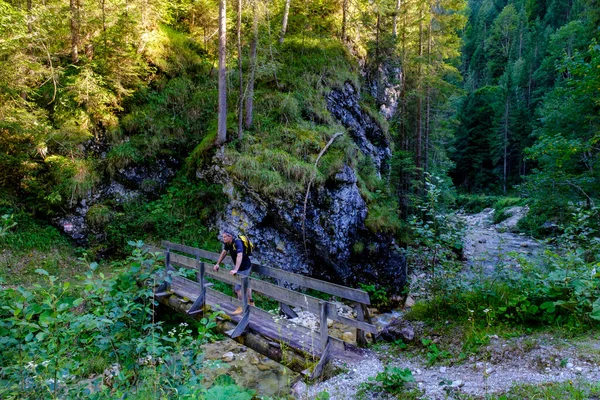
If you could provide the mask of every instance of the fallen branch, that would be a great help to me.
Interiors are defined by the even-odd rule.
[[[314,169],[312,176],[308,184],[306,193],[304,201],[303,213],[302,218],[302,227],[303,239],[305,254],[307,254],[306,240],[305,229],[305,224],[307,204],[309,193],[313,182],[316,176],[317,168],[318,163],[320,159],[324,154],[337,137],[343,135],[343,132],[338,132],[333,136],[319,154],[315,162]]]

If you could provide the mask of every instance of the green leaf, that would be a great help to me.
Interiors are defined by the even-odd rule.
[[[556,309],[555,304],[554,302],[550,301],[549,301],[541,304],[540,307],[541,309],[546,311],[548,313],[554,313]]]
[[[55,319],[51,314],[51,312],[47,311],[42,314],[41,314],[39,318],[39,322],[42,326],[46,326],[46,327],[54,321]]]
[[[593,303],[592,307],[592,311],[590,314],[590,318],[600,321],[600,298],[599,298]]]
[[[36,269],[35,272],[41,275],[49,276],[49,274],[46,270],[42,269]]]

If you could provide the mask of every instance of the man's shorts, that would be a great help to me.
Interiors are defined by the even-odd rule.
[[[235,274],[242,277],[245,276],[250,276],[251,268],[248,268],[248,269],[241,271],[239,271]],[[240,284],[236,284],[234,288],[234,289],[236,292],[241,290],[241,286]]]

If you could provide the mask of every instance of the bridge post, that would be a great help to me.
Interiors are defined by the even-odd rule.
[[[171,282],[169,272],[172,268],[170,258],[170,248],[166,246],[165,251],[165,271],[164,273],[165,279],[155,290],[155,296],[161,297],[162,296],[169,295],[168,289]]]
[[[204,308],[206,296],[205,271],[205,263],[199,261],[199,257],[196,257],[196,261],[198,270],[196,276],[197,274],[197,280],[200,284],[200,293],[198,297],[191,307],[187,312],[188,315],[193,315],[202,312]]]
[[[249,277],[244,275],[241,279],[241,286],[242,294],[243,310],[242,317],[236,328],[231,331],[228,331],[227,334],[229,334],[231,338],[235,338],[243,334],[247,327],[249,323],[250,315],[250,308],[247,293],[249,285]]]
[[[331,342],[329,339],[327,321],[327,315],[328,303],[324,301],[319,301],[320,311],[320,322],[321,344],[321,357],[318,363],[315,367],[311,375],[311,379],[319,378],[322,374],[326,365],[329,361],[331,349]]]
[[[171,266],[170,255],[170,248],[168,247],[166,247],[165,252],[165,268],[167,271],[169,270]]]
[[[280,302],[279,305],[280,309],[280,313],[284,314],[287,318],[293,319],[298,317],[297,313],[288,305],[284,303]],[[283,287],[283,283],[282,279],[277,279],[277,285]]]
[[[362,330],[357,328],[356,331],[356,335],[357,345],[360,347],[366,347],[367,343],[365,332]],[[357,320],[361,322],[364,322],[364,311],[361,303],[356,302],[355,304],[355,308],[357,316]]]
[[[321,351],[324,353],[329,337],[328,333],[327,314],[327,302],[323,301],[319,301],[320,311],[320,322],[321,344]]]

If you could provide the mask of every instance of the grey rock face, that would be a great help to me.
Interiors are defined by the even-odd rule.
[[[412,342],[415,337],[415,330],[413,326],[407,321],[401,318],[396,318],[389,323],[382,331],[377,334],[377,339],[386,341],[393,342],[399,339],[403,340],[405,342]]]
[[[397,110],[401,94],[401,87],[400,83],[403,71],[400,67],[392,65],[388,63],[385,63],[379,67],[379,75],[382,77],[379,84],[374,78],[371,81],[370,87],[369,87],[371,95],[375,98],[380,95],[381,106],[380,107],[380,111],[387,120],[391,119]]]
[[[389,145],[389,141],[385,133],[375,120],[362,109],[359,104],[359,95],[355,88],[350,83],[346,83],[342,91],[335,89],[330,92],[326,97],[328,108],[332,115],[344,125],[361,151],[372,160],[380,176],[385,176],[389,170],[389,162],[391,158],[391,151]]]
[[[216,162],[209,169],[197,171],[197,177],[224,185],[224,193],[230,198],[226,210],[218,219],[217,226],[250,235],[257,248],[254,257],[260,263],[310,275],[338,283],[356,286],[360,283],[378,282],[391,287],[392,294],[401,291],[406,279],[406,259],[389,236],[369,231],[363,224],[369,211],[357,185],[357,178],[354,170],[346,164],[326,185],[311,189],[304,215],[304,197],[300,195],[293,201],[278,198],[270,199],[262,198],[250,188],[240,184],[234,185],[216,156]],[[359,148],[372,160],[380,176],[388,175],[391,152],[386,134],[372,117],[359,107],[358,94],[351,84],[346,84],[343,91],[333,90],[327,96],[328,109],[345,126]]]
[[[110,199],[118,203],[122,203],[133,200],[143,194],[150,195],[155,194],[166,187],[168,183],[175,175],[177,160],[170,160],[159,160],[153,164],[144,165],[140,164],[125,168],[117,172],[115,179],[101,185],[88,193],[89,194],[72,207],[69,213],[53,220],[54,224],[78,244],[82,245],[86,243],[89,235],[94,233],[86,222],[86,216],[91,206]]]

